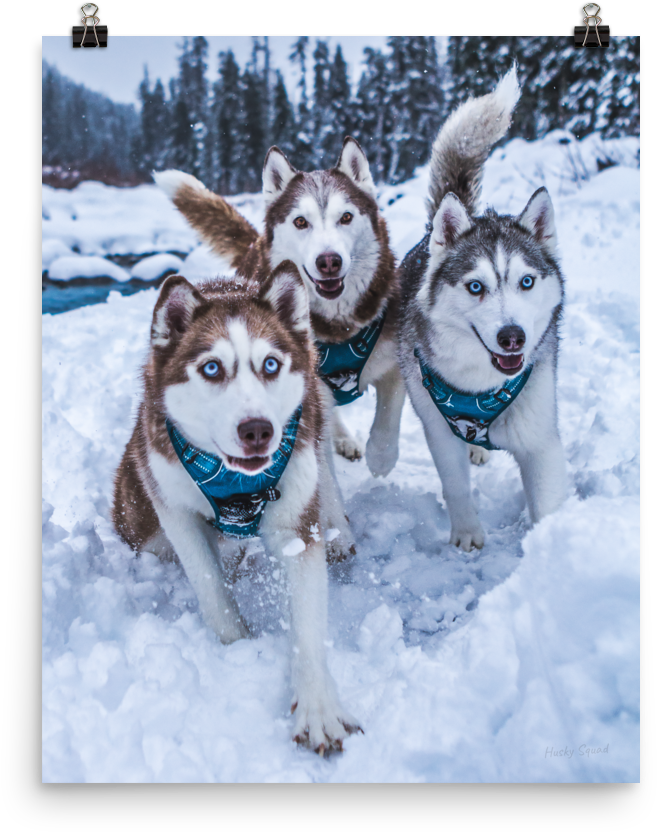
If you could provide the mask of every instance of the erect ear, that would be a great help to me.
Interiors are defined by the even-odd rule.
[[[266,156],[263,171],[263,196],[267,207],[270,204],[281,195],[291,180],[298,172],[289,162],[286,157],[278,147],[274,146],[269,149]]]
[[[551,255],[556,255],[557,241],[555,220],[552,202],[545,187],[541,187],[533,195],[525,208],[518,218],[518,222],[531,233],[535,240],[546,248]]]
[[[438,252],[442,253],[445,247],[452,245],[461,235],[471,228],[471,223],[465,208],[456,195],[450,192],[444,196],[436,213],[433,222],[433,228],[431,238],[431,254]]]
[[[191,322],[195,311],[206,302],[202,295],[182,275],[174,275],[166,279],[162,287],[154,310],[151,331],[151,344],[156,347],[168,347],[184,334]]]
[[[264,283],[260,293],[260,298],[270,304],[287,328],[291,330],[310,330],[310,316],[307,290],[296,266],[292,261],[286,260],[277,266]]]
[[[336,166],[337,169],[349,177],[359,188],[375,198],[376,196],[376,191],[366,156],[359,144],[353,137],[347,136],[344,141],[342,150]]]

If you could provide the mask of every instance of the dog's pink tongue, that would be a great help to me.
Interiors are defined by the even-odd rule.
[[[495,354],[497,360],[500,366],[504,369],[518,369],[522,365],[523,359],[523,355],[521,354],[503,355]]]

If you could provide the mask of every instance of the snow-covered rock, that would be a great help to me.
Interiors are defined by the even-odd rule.
[[[116,264],[102,257],[71,254],[70,256],[59,257],[50,264],[48,275],[51,280],[58,281],[69,281],[76,278],[85,278],[89,279],[106,277],[119,282],[129,281],[130,277],[128,272]]]
[[[172,271],[179,272],[183,265],[183,260],[175,255],[167,254],[157,254],[143,259],[134,265],[130,274],[131,278],[135,278],[146,281],[152,281],[156,280],[166,273]]]

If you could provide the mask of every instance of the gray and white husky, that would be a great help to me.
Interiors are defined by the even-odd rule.
[[[558,508],[564,499],[566,478],[564,455],[557,427],[556,383],[558,328],[564,294],[562,276],[558,265],[554,211],[546,189],[538,189],[519,216],[502,216],[490,209],[476,217],[484,164],[493,144],[505,135],[520,93],[513,69],[491,94],[465,102],[450,116],[434,142],[431,158],[428,206],[431,230],[401,264],[400,363],[411,401],[422,422],[426,438],[440,477],[451,523],[451,542],[467,551],[484,545],[484,534],[469,488],[468,443],[485,449],[504,448],[518,461],[532,523]]]
[[[326,548],[340,544],[340,524],[346,525],[328,468],[321,439],[329,416],[315,371],[317,359],[311,333],[307,294],[295,265],[286,260],[262,281],[212,280],[194,287],[178,274],[166,279],[154,309],[149,356],[143,372],[143,396],[134,430],[116,475],[112,517],[118,533],[134,550],[154,552],[164,558],[178,557],[197,595],[203,618],[225,644],[249,634],[225,579],[224,567],[239,559],[245,537],[261,536],[269,553],[280,560],[287,574],[291,609],[294,733],[295,740],[319,752],[340,748],[347,734],[361,729],[342,707],[326,663],[327,583]]]
[[[335,168],[307,172],[297,171],[276,146],[268,151],[263,170],[263,195],[266,209],[264,233],[260,234],[224,199],[187,174],[172,170],[154,174],[155,180],[198,233],[219,255],[227,259],[238,272],[268,271],[287,259],[294,261],[308,290],[312,325],[317,342],[325,348],[320,373],[338,403],[344,404],[373,384],[377,393],[376,413],[364,455],[372,474],[385,477],[397,462],[399,429],[405,393],[396,357],[398,291],[395,261],[390,249],[386,223],[376,203],[376,190],[365,153],[354,139],[347,136]],[[347,458],[358,459],[363,451],[333,410],[333,438],[336,451]],[[359,350],[359,334],[374,345],[358,372],[341,363],[341,354],[353,359],[350,344]]]

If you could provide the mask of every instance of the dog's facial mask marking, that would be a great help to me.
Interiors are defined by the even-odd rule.
[[[263,326],[256,309],[229,317],[222,316],[213,327],[211,306],[196,339],[180,337],[183,381],[166,385],[164,397],[167,414],[193,444],[214,454],[219,454],[229,468],[254,473],[267,467],[280,443],[284,427],[302,400],[304,389],[303,374],[292,369],[293,357],[283,346],[286,342],[284,332],[309,331],[310,324],[307,297],[301,280],[293,264],[287,263],[277,269],[265,282],[260,293],[260,301],[276,313],[280,321],[271,326]],[[161,309],[156,309],[154,320],[179,320],[180,310],[189,316],[198,292],[181,278],[166,293]]]

